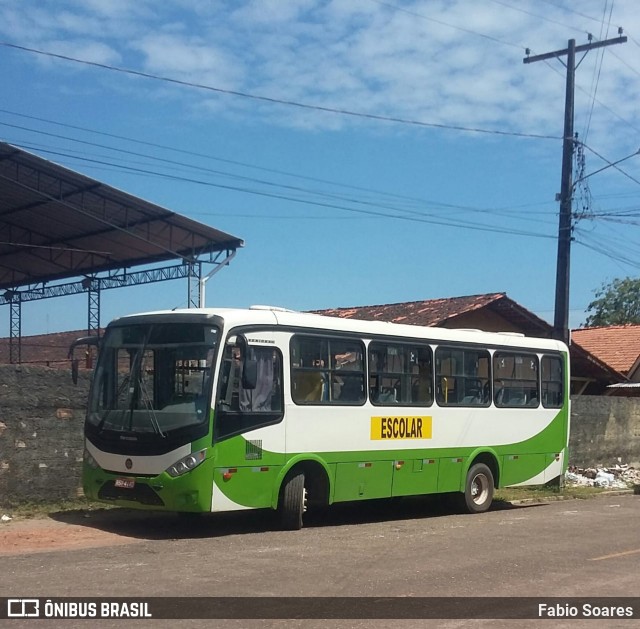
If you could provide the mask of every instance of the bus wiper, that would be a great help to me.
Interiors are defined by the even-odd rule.
[[[153,405],[153,400],[149,395],[143,379],[143,368],[146,356],[144,354],[147,344],[151,336],[154,327],[152,324],[145,334],[143,342],[134,359],[134,364],[131,369],[131,373],[135,372],[136,377],[135,384],[135,391],[131,397],[130,406],[130,428],[132,430],[134,406],[136,398],[141,398],[155,433],[166,439],[166,435],[162,430],[157,419]]]
[[[104,414],[104,415],[97,425],[96,428],[98,432],[98,433],[102,433],[104,429],[104,426],[111,413],[112,409],[108,409]]]
[[[161,436],[161,437],[166,438],[166,434],[162,430],[157,419],[153,406],[152,401],[148,393],[145,385],[141,377],[138,382],[140,392],[142,393],[142,400],[147,411],[149,416],[150,422],[155,432]]]
[[[97,425],[96,428],[99,433],[102,433],[104,429],[104,426],[108,418],[110,418],[114,409],[110,408],[111,409],[107,409],[102,418]],[[117,390],[116,395],[116,401],[118,400],[128,385],[130,379],[130,375],[128,373],[123,379]]]

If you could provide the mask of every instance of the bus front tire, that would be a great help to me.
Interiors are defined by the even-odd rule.
[[[304,472],[298,472],[287,478],[283,484],[279,508],[280,514],[280,520],[282,528],[286,530],[298,530],[302,528],[303,522],[303,514],[306,510],[306,500],[305,477]]]
[[[482,463],[477,463],[470,468],[467,475],[463,497],[463,504],[466,510],[470,513],[481,513],[487,511],[490,507],[493,499],[494,487],[494,481],[493,474],[488,466]]]

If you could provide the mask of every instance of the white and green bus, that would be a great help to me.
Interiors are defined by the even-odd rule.
[[[269,508],[279,510],[283,528],[300,529],[307,506],[401,496],[457,492],[462,505],[471,513],[488,510],[497,487],[544,484],[559,478],[566,470],[569,429],[569,361],[567,347],[560,342],[508,333],[455,330],[335,318],[258,305],[249,309],[198,309],[130,315],[111,322],[102,338],[86,415],[83,484],[86,497],[129,507],[191,513]]]

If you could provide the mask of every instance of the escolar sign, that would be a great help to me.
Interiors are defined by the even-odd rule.
[[[371,428],[370,439],[375,440],[398,439],[430,439],[432,436],[432,416],[393,416],[391,417],[371,417]]]

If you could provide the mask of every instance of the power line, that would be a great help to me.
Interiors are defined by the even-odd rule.
[[[625,226],[599,221],[598,225],[600,228],[596,237],[596,227],[595,223],[590,229],[585,229],[585,222],[578,225],[575,231],[576,238],[586,245],[619,264],[636,267],[640,259],[640,242],[631,238],[632,232]]]
[[[587,32],[580,29],[573,28],[575,27],[569,25],[529,11],[512,5],[506,2],[499,0],[490,0],[494,3],[522,13],[539,19],[546,22],[561,26],[570,30],[582,33]]]
[[[640,42],[632,37],[628,32],[627,34],[629,38],[636,46],[640,47]]]
[[[291,196],[217,183],[132,167],[119,166],[122,170],[128,172],[149,174],[170,180],[186,182],[233,191],[312,205],[325,208],[335,209],[390,219],[403,220],[486,232],[554,239],[554,236],[535,232],[503,228],[470,222],[437,220],[425,217],[425,215],[411,216],[392,214],[374,210],[369,210],[313,200],[296,198]],[[116,167],[117,164],[85,158],[83,161]],[[75,157],[61,152],[51,151],[44,152],[68,158]]]
[[[348,198],[323,191],[313,190],[245,176],[186,163],[167,159],[156,156],[83,140],[13,124],[0,122],[1,125],[79,143],[85,145],[102,148],[134,156],[161,162],[174,166],[176,165],[203,172],[234,178],[264,185],[286,189],[360,204],[369,205],[415,214],[419,216],[425,216],[424,212],[419,212],[404,208],[400,208],[396,205],[390,208],[388,205],[359,199]],[[468,212],[486,214],[503,215],[521,220],[527,220],[538,223],[540,220],[532,217],[514,216],[512,212],[501,211],[497,209],[479,208],[441,203],[435,203],[449,211],[453,209]],[[434,202],[412,197],[396,196],[384,191],[383,196],[411,201],[413,206],[417,203],[422,204]],[[75,156],[78,160],[83,158]]]
[[[590,128],[594,108],[595,104],[597,91],[601,74],[602,67],[604,59],[605,49],[604,47],[600,52],[600,63],[596,63],[596,67],[594,69],[594,76],[592,80],[592,88],[593,96],[590,107],[585,130],[583,134],[586,142]],[[604,35],[605,39],[608,37],[609,28],[611,23],[611,19],[613,10],[613,0],[610,6],[608,25]],[[600,35],[602,36],[602,29],[604,25],[608,0],[606,0],[602,18]]]
[[[334,181],[266,167],[212,155],[143,140],[129,136],[123,136],[116,134],[39,117],[3,109],[0,109],[0,113],[4,113],[66,128],[85,132],[141,145],[165,150],[185,155],[217,161],[224,163],[295,178],[367,192],[371,192],[396,198],[424,202],[425,200],[403,195],[399,195],[379,190]],[[441,202],[427,201],[445,207],[463,207],[461,206],[450,206]],[[31,129],[34,133],[45,133],[37,130]],[[112,147],[107,147],[114,151],[122,150]],[[68,138],[75,142],[73,138]]]
[[[456,25],[431,17],[413,11],[382,0],[370,0],[370,1],[382,6],[417,17],[421,19],[435,23],[444,26],[500,44],[516,48],[520,50],[525,50],[524,46],[510,42],[476,31]]]
[[[359,186],[300,174],[229,159],[157,143],[146,141],[129,136],[124,136],[97,130],[3,109],[0,109],[0,113],[4,113],[66,128],[85,132],[141,145],[165,150],[177,153],[206,159],[294,178],[326,184],[364,192],[377,194],[392,198],[421,204],[427,203],[448,209],[464,210],[493,213],[499,213],[499,209],[477,208],[470,206],[459,205],[393,193],[373,188]],[[36,133],[58,137],[91,145],[93,143],[25,127],[14,126]],[[125,150],[105,145],[94,144],[115,151],[125,152]],[[520,207],[530,207],[538,203],[511,207],[501,209],[516,209]],[[6,123],[0,123],[5,126],[13,126]],[[147,156],[152,159],[156,157]]]
[[[496,130],[428,122],[354,111],[333,107],[312,104],[238,91],[225,89],[203,84],[162,76],[140,71],[81,59],[47,51],[40,50],[6,42],[0,41],[0,45],[5,47],[81,64],[121,73],[159,81],[167,82],[172,84],[265,102],[310,110],[378,121],[455,131],[479,133],[492,135],[540,139],[550,139],[557,140],[562,138],[554,136]]]
[[[620,163],[640,154],[640,149],[629,155],[615,162],[610,161],[592,148],[585,144],[582,145],[606,163],[607,167],[612,167],[616,170],[635,183],[640,185],[640,181],[624,171],[617,165]],[[589,177],[605,169],[603,168],[588,175],[587,176]]]
[[[635,131],[640,133],[640,130],[632,123],[624,118],[608,106],[598,99],[594,97],[596,103],[615,117],[620,121]],[[560,76],[563,76],[559,69],[552,65],[546,60],[543,61],[547,67]],[[587,90],[582,87],[576,82],[575,87],[591,99],[592,95]],[[626,65],[628,65],[619,57],[609,50],[610,54]],[[640,71],[636,73],[640,75]]]
[[[610,259],[624,264],[633,268],[640,269],[640,264],[637,257],[632,258],[622,254],[613,247],[609,248],[604,247],[598,240],[592,239],[586,239],[584,240],[576,237],[574,241],[586,248],[596,252]]]
[[[554,7],[579,16],[589,20],[601,23],[601,19],[593,17],[577,11],[566,6],[557,4],[551,0],[540,0]]]
[[[175,166],[181,166],[200,171],[240,179],[271,186],[275,186],[329,196],[334,196],[325,192],[301,188],[236,174],[178,161],[107,145],[44,131],[10,123],[0,122],[0,125],[29,132],[74,142],[89,146],[101,148],[160,162]],[[270,169],[265,169],[258,167],[228,160],[223,161],[280,174],[301,178],[343,187],[352,188],[360,191],[371,192],[388,197],[421,204],[428,203],[450,210],[454,209],[464,211],[484,213],[500,213],[499,210],[493,210],[433,201],[429,200],[359,187],[326,180],[321,180]],[[195,154],[205,158],[210,156]]]
[[[432,212],[428,213],[376,202],[340,196],[322,191],[312,190],[250,178],[228,173],[228,176],[264,185],[279,187],[296,192],[353,203],[360,205],[376,207],[414,215],[423,218],[430,217],[434,218],[438,216]],[[23,142],[12,142],[16,145],[33,150],[35,149],[47,153],[65,156],[70,159],[77,160],[91,167],[103,170],[131,173],[132,169],[120,162],[116,165],[109,162],[100,162],[94,158],[88,159],[85,154],[77,154],[62,153],[60,148],[40,145],[36,147]],[[466,206],[455,206],[451,204],[446,204],[449,212],[453,209],[457,209],[461,211],[502,216],[517,220],[534,222],[538,225],[542,222],[540,219],[528,216],[515,215],[511,212],[498,209],[482,208],[474,208]],[[463,227],[483,229],[488,228],[499,231],[505,228],[497,229],[489,224],[451,219],[449,223],[441,223],[454,227],[458,226]],[[331,219],[336,217],[301,217],[264,215],[244,215],[234,214],[234,217],[250,217],[292,219],[297,218]],[[137,168],[134,174],[137,176],[168,177],[166,174]],[[183,164],[188,167],[200,171],[226,175],[226,173],[191,165]],[[294,200],[301,203],[308,203],[309,199],[302,197],[297,198],[283,197],[287,200]],[[401,218],[400,216],[384,214],[378,218]],[[200,213],[209,216],[215,216],[215,213]],[[424,201],[416,198],[416,202],[426,203]],[[248,190],[237,188],[239,192]],[[174,163],[168,160],[160,160],[169,163]],[[344,209],[341,205],[335,209]],[[259,190],[252,191],[258,195]],[[208,181],[206,185],[213,185]],[[391,192],[384,195],[391,196]],[[532,205],[527,203],[525,207]]]

